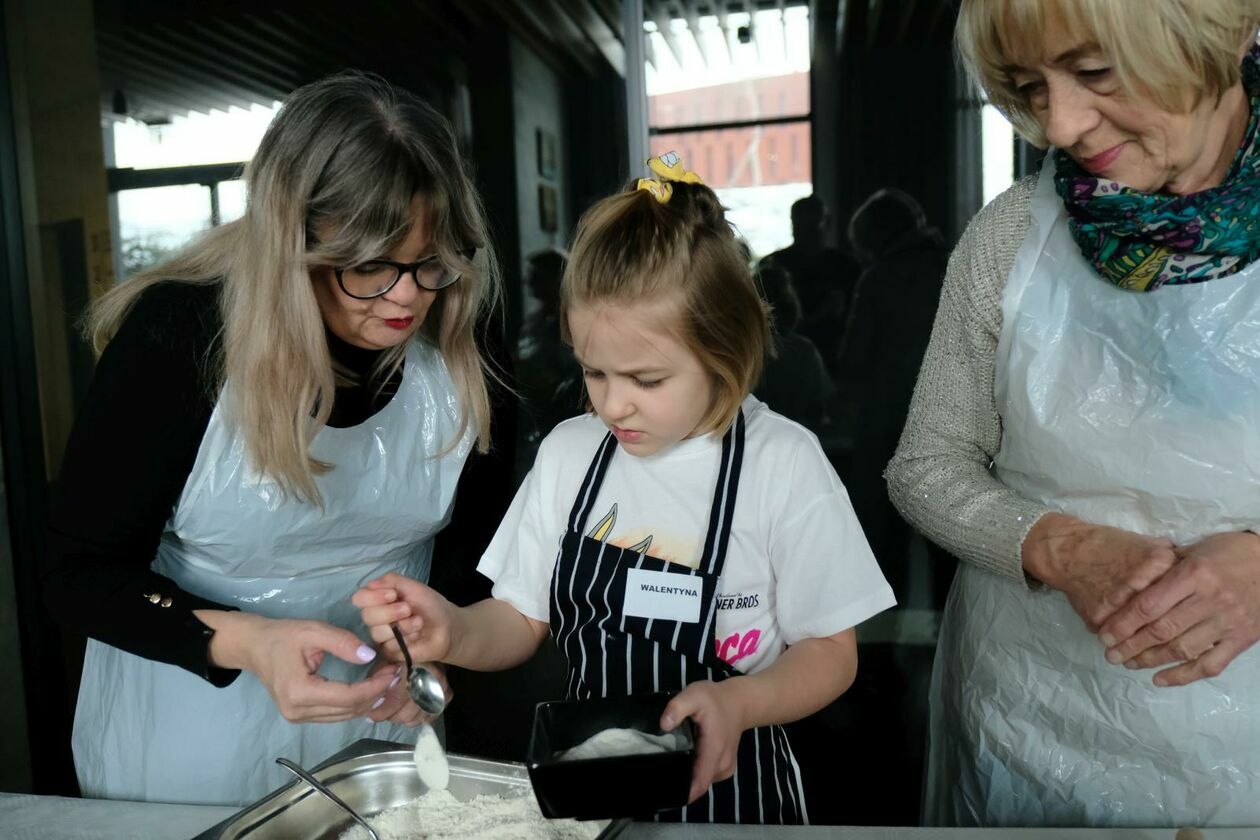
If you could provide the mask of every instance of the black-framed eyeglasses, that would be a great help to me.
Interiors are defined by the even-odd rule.
[[[461,273],[446,265],[436,253],[413,263],[401,263],[383,259],[378,259],[347,267],[334,268],[335,276],[342,291],[350,297],[358,299],[372,299],[388,293],[405,274],[411,274],[419,287],[426,290],[436,291],[451,285],[460,279]],[[476,252],[474,247],[456,252],[466,260],[471,261]]]

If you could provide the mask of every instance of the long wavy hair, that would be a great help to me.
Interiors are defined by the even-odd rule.
[[[426,103],[370,74],[342,72],[296,90],[282,106],[245,171],[247,202],[243,218],[208,231],[168,261],[143,272],[102,296],[90,311],[86,330],[97,352],[102,351],[140,296],[156,283],[219,284],[223,332],[208,363],[216,395],[224,393],[229,417],[241,434],[254,467],[297,498],[322,505],[315,478],[332,467],[311,457],[308,445],[329,418],[334,389],[345,373],[334,369],[310,273],[313,267],[351,265],[389,252],[413,227],[413,197],[421,196],[426,226],[434,252],[462,274],[457,283],[438,292],[420,333],[440,350],[455,385],[462,417],[453,448],[472,424],[480,452],[488,451],[490,440],[489,370],[474,333],[479,319],[500,297],[500,276],[482,205],[447,120]],[[370,377],[381,383],[402,364],[406,344],[384,352]],[[481,250],[471,263],[459,254],[472,246]]]

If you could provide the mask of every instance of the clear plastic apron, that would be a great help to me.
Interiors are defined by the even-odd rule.
[[[223,399],[214,409],[192,471],[161,540],[153,568],[193,594],[269,617],[321,620],[350,630],[367,642],[370,638],[349,598],[362,583],[392,569],[425,581],[429,573],[433,536],[446,524],[471,437],[468,433],[451,452],[440,454],[458,432],[459,404],[448,370],[436,349],[418,339],[409,345],[400,389],[385,407],[357,427],[322,429],[311,443],[311,455],[335,467],[317,480],[325,508],[284,498],[273,481],[260,478],[246,463],[242,443],[223,415]],[[74,726],[73,745],[78,777],[84,796],[146,801],[239,805],[253,801],[292,778],[273,761],[282,755],[309,767],[361,737],[411,742],[415,733],[405,727],[361,718],[343,723],[290,723],[281,716],[264,685],[245,671],[227,688],[217,688],[180,668],[136,656],[89,639]],[[371,665],[355,666],[327,654],[319,673],[329,679],[354,683],[368,675]]]
[[[1253,528],[1260,520],[1260,263],[1228,278],[1141,294],[1118,289],[1097,276],[1072,242],[1049,162],[1043,169],[1031,206],[1033,221],[1006,284],[994,387],[1004,432],[995,474],[1009,488],[1083,520],[1189,543],[1212,533]],[[1152,670],[1131,671],[1106,663],[1102,646],[1059,592],[1030,590],[1018,583],[963,563],[946,607],[933,676],[931,734],[925,814],[927,824],[994,825],[1229,826],[1260,825],[1260,653],[1254,648],[1240,655],[1220,677],[1181,688],[1155,688]]]

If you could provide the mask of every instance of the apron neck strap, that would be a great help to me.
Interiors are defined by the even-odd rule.
[[[587,471],[575,500],[569,519],[569,531],[581,534],[585,531],[587,519],[595,501],[613,455],[617,448],[617,443],[610,431],[602,441]]]
[[[744,449],[745,427],[744,413],[741,408],[735,420],[728,429],[723,438],[720,469],[712,502],[707,535],[699,569],[711,575],[721,576],[730,539],[732,517],[734,512]]]

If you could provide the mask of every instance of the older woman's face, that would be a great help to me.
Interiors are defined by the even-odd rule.
[[[396,346],[406,341],[420,329],[438,293],[421,288],[411,273],[404,275],[385,295],[367,300],[356,299],[345,294],[340,287],[332,268],[322,266],[312,271],[315,294],[325,323],[332,333],[349,344],[366,349],[381,350]],[[414,221],[405,238],[390,253],[379,255],[388,260],[403,263],[413,263],[432,253],[431,242],[424,220],[421,203],[418,198],[413,204]]]
[[[1075,38],[1051,7],[1043,39],[1044,57],[1033,66],[1011,67],[1011,76],[1050,143],[1070,155],[1088,171],[1144,192],[1192,193],[1218,184],[1226,172],[1247,124],[1247,103],[1239,84],[1220,97],[1202,96],[1193,110],[1172,113],[1151,102],[1125,94],[1115,70],[1098,46]]]

